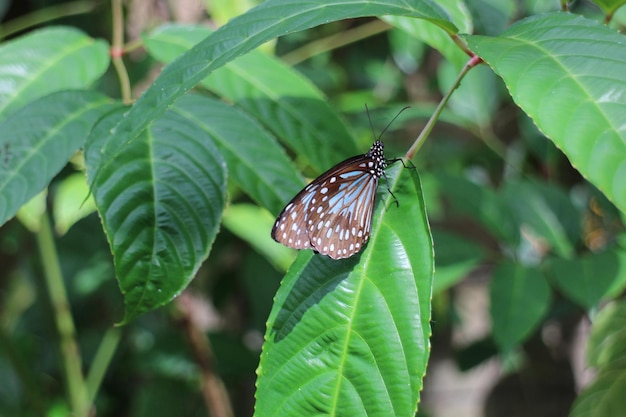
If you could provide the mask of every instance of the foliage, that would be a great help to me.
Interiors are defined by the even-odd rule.
[[[0,243],[4,265],[0,374],[7,383],[0,390],[1,415],[88,414],[93,406],[99,415],[324,415],[415,416],[430,355],[431,309],[442,334],[455,302],[450,297],[472,270],[488,271],[492,329],[489,338],[458,352],[469,368],[498,353],[515,373],[531,362],[531,346],[548,343],[537,336],[550,324],[594,319],[587,361],[600,372],[574,403],[569,415],[621,415],[620,381],[624,379],[621,294],[626,284],[623,215],[626,210],[626,97],[623,84],[626,63],[620,1],[597,1],[599,8],[578,7],[570,11],[540,10],[532,2],[453,0],[303,2],[298,0],[268,0],[246,11],[215,4],[205,10],[220,27],[167,23],[145,28],[143,35],[123,45],[122,4],[112,0],[110,43],[68,22],[36,28],[20,25],[84,12],[108,33],[92,2],[61,3],[11,21],[19,6],[8,7],[0,53]],[[403,105],[412,104],[384,138],[389,158],[404,154],[403,162],[392,165],[379,187],[370,241],[361,253],[339,262],[304,250],[297,255],[269,239],[273,218],[307,181],[341,160],[365,151],[373,140],[363,103],[369,104],[374,129],[381,129]],[[254,412],[251,399],[237,403],[257,368]],[[131,91],[147,79],[145,90],[133,103]],[[487,355],[467,354],[478,346],[493,346]],[[138,24],[137,10],[128,5],[127,20]],[[152,66],[166,64],[156,79],[150,80]],[[165,406],[174,398],[182,405],[174,411]],[[53,338],[54,350],[37,342]],[[49,397],[37,395],[48,384]],[[143,380],[124,389],[127,380]]]

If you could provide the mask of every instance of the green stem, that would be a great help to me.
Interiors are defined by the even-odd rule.
[[[321,53],[335,49],[355,42],[389,30],[391,26],[385,22],[380,20],[373,20],[373,21],[359,26],[353,29],[349,30],[309,43],[304,46],[282,56],[281,59],[287,64],[293,66],[312,57]]]
[[[104,377],[119,343],[121,336],[121,330],[117,328],[111,328],[106,332],[93,361],[87,377],[87,387],[89,395],[89,402],[93,403],[102,381]]]
[[[411,160],[423,144],[425,140],[429,135],[448,101],[454,91],[460,85],[461,81],[470,69],[483,61],[479,57],[474,56],[467,62],[457,77],[454,83],[448,92],[442,99],[433,113],[422,131],[406,154],[404,158],[408,160]]]
[[[47,213],[41,217],[41,226],[36,236],[41,257],[43,270],[51,301],[53,315],[59,336],[60,349],[71,408],[75,417],[87,417],[90,406],[88,399],[87,390],[81,368],[81,359],[75,335],[75,328],[61,271],[51,226]]]
[[[124,30],[123,11],[122,0],[113,0],[111,4],[112,10],[112,42],[111,49],[112,63],[117,73],[120,83],[121,93],[124,104],[130,104],[132,101],[129,76],[123,61],[124,47]]]
[[[66,3],[40,9],[13,20],[3,25],[0,29],[0,39],[4,38],[34,26],[64,17],[91,12],[97,5],[97,1],[76,1],[74,2]]]

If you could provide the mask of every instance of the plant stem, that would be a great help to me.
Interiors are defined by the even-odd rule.
[[[324,52],[338,48],[389,30],[391,26],[383,21],[376,19],[371,22],[361,25],[353,29],[329,36],[325,38],[309,43],[280,57],[287,64],[293,66],[314,56]]]
[[[183,292],[176,300],[181,322],[184,326],[184,330],[187,336],[200,372],[202,392],[208,414],[213,417],[233,417],[234,415],[226,389],[221,379],[217,373],[214,356],[211,346],[210,341],[198,323],[198,319],[194,317],[194,308],[193,304],[196,302],[191,294],[187,292]]]
[[[119,343],[121,336],[121,330],[117,328],[110,328],[105,334],[100,344],[90,368],[87,378],[87,385],[89,402],[93,404],[101,383],[108,368]]]
[[[1,39],[40,24],[48,22],[56,19],[73,15],[88,13],[95,9],[97,5],[97,1],[77,1],[66,3],[40,9],[13,20],[3,25],[0,29],[0,39]]]
[[[60,267],[58,256],[56,251],[52,229],[47,213],[44,213],[41,218],[40,229],[36,235],[41,257],[44,275],[51,301],[53,315],[59,336],[60,351],[63,363],[69,398],[71,408],[75,417],[87,417],[90,406],[87,394],[87,389],[81,367],[81,358],[75,336],[75,328]]]
[[[478,56],[473,56],[465,65],[457,77],[455,81],[449,90],[440,102],[423,129],[411,147],[406,153],[404,158],[410,161],[421,147],[433,128],[449,99],[454,91],[460,85],[461,81],[470,69],[483,61]]]
[[[112,38],[111,52],[112,62],[120,81],[122,100],[124,104],[130,104],[132,100],[131,93],[130,82],[129,77],[122,58],[124,51],[124,26],[122,0],[112,0],[111,4],[112,10]]]

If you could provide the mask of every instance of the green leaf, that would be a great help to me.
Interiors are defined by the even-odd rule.
[[[580,215],[569,198],[564,191],[556,186],[535,181],[509,181],[504,186],[502,194],[518,224],[531,230],[526,230],[535,237],[541,238],[561,257],[569,258],[575,255],[575,245],[580,237],[582,221]]]
[[[588,364],[601,370],[610,369],[613,363],[626,360],[626,302],[622,301],[617,302],[613,302],[602,309],[594,321],[591,333],[587,346],[587,360]]]
[[[265,210],[257,206],[249,204],[238,204],[234,205],[230,205],[226,210],[223,217],[223,225],[234,234],[251,244],[257,252],[261,254],[281,271],[286,271],[293,262],[295,257],[294,250],[288,248],[274,241],[268,232],[273,226],[276,219]]]
[[[502,352],[509,352],[517,345],[525,340],[537,327],[547,312],[550,302],[550,287],[539,270],[535,268],[529,268],[513,263],[501,263],[495,268],[490,289],[490,309],[493,326],[493,338]]]
[[[499,37],[467,36],[468,45],[479,56],[504,80],[515,102],[531,117],[542,132],[553,141],[567,156],[572,164],[591,182],[606,194],[622,211],[626,211],[626,136],[626,96],[623,92],[623,75],[626,71],[626,43],[623,36],[597,22],[567,13],[550,13],[526,19],[513,26]]]
[[[614,280],[608,291],[607,291],[604,298],[616,298],[620,296],[626,287],[626,249],[624,249],[624,244],[622,244],[614,247],[610,250],[617,256],[618,269]],[[625,235],[621,235],[622,238],[626,237]]]
[[[427,20],[417,19],[411,17],[401,16],[386,16],[381,19],[402,30],[417,39],[419,39],[440,52],[457,70],[461,68],[469,58],[454,42],[450,35],[458,31],[450,32],[448,29]],[[443,9],[457,28],[461,31],[467,33],[472,33],[472,20],[468,10],[462,0],[443,0],[437,2],[437,5]]]
[[[486,67],[478,67],[467,74],[463,81],[451,97],[447,105],[450,111],[459,116],[467,121],[467,125],[472,125],[478,128],[486,128],[491,124],[491,119],[496,112],[496,108],[499,102],[499,81],[492,72]],[[441,92],[446,93],[454,83],[458,75],[458,69],[450,63],[444,62],[438,69],[438,78]]]
[[[55,93],[32,102],[0,122],[0,132],[5,132],[0,138],[0,226],[14,216],[20,207],[45,188],[66,164],[72,155],[81,147],[97,119],[110,109],[111,100],[99,93],[90,91],[67,91]]]
[[[450,233],[439,231],[435,229],[433,233],[434,246],[437,248],[437,252],[433,293],[435,295],[447,289],[462,279],[481,262],[484,256],[484,252],[481,247],[476,245],[476,242],[465,239]]]
[[[418,41],[406,32],[396,28],[394,28],[388,31],[388,37],[390,52],[393,58],[394,62],[401,71],[406,74],[411,74],[416,73],[422,63],[426,46],[424,43]]]
[[[276,37],[330,22],[343,19],[386,14],[396,14],[423,18],[433,22],[452,33],[457,30],[437,4],[429,0],[415,0],[410,6],[403,0],[370,1],[358,0],[339,0],[332,3],[322,3],[316,2],[304,3],[300,0],[268,0],[246,13],[233,19],[206,39],[195,46],[166,67],[158,78],[125,115],[116,128],[110,146],[124,148],[124,144],[133,140],[140,135],[150,122],[156,118],[177,99],[214,71],[239,56]]]
[[[208,254],[218,230],[226,197],[226,165],[208,132],[193,119],[187,117],[176,107],[156,119],[134,142],[103,147],[103,143],[111,141],[110,131],[122,116],[125,109],[119,109],[100,121],[87,142],[86,155],[86,166],[94,197],[114,258],[116,275],[125,298],[126,312],[122,323],[126,323],[138,315],[169,302],[186,287]],[[100,173],[95,179],[94,172]]]
[[[616,281],[623,281],[619,274],[623,269],[624,256],[618,256],[614,251],[607,251],[602,253],[589,255],[575,259],[551,259],[546,267],[546,273],[561,291],[573,301],[587,309],[594,307],[608,294]]]
[[[570,412],[569,417],[622,417],[626,408],[626,396],[623,395],[626,390],[626,362],[622,361],[618,364],[614,364],[613,368],[600,373],[595,382],[586,388],[576,399]]]
[[[86,179],[85,174],[81,172],[72,174],[63,179],[58,186],[55,193],[53,203],[53,212],[55,228],[55,232],[60,236],[64,235],[75,223],[96,211],[95,204],[92,197],[89,193],[89,189]]]
[[[224,25],[227,21],[236,16],[242,14],[253,7],[258,3],[253,0],[232,0],[234,1],[216,2],[205,2],[207,10],[211,17],[212,21],[216,22],[218,26]]]
[[[62,90],[86,88],[99,79],[109,65],[109,54],[106,42],[94,39],[75,29],[67,27],[51,27],[31,32],[24,36],[0,45],[0,77],[2,84],[0,91],[0,120],[12,111],[37,98],[45,96],[53,92]]]
[[[450,200],[457,210],[467,213],[480,222],[496,237],[510,244],[515,245],[519,243],[520,237],[518,227],[510,215],[510,211],[503,200],[489,187],[477,184],[461,176],[455,176],[447,174],[437,174],[437,180],[440,186],[440,191]]]
[[[465,372],[475,368],[489,360],[498,356],[499,352],[491,337],[485,337],[472,342],[471,342],[457,350],[454,355],[455,361],[460,371]]]
[[[240,57],[220,68],[202,81],[202,85],[218,95],[225,98],[250,114],[320,172],[340,160],[355,155],[358,151],[353,137],[335,111],[327,104],[327,100],[323,95],[311,82],[276,58],[255,50]],[[161,27],[145,38],[149,54],[162,61],[169,62],[212,33],[209,29],[201,26],[180,26],[168,25]],[[326,146],[318,146],[322,142]]]
[[[349,416],[375,415],[388,416],[414,416],[429,354],[430,318],[430,300],[433,277],[432,242],[424,208],[419,179],[415,171],[396,165],[388,170],[389,185],[399,201],[400,207],[396,207],[392,198],[384,190],[375,212],[370,241],[361,253],[347,259],[337,261],[305,250],[301,252],[282,283],[270,315],[258,372],[255,416],[299,416],[326,415]]]
[[[176,103],[172,110],[202,129],[218,147],[228,166],[229,176],[254,200],[274,214],[278,214],[284,206],[305,184],[301,176],[276,140],[257,123],[247,115],[220,101],[193,94],[189,94]]]
[[[472,16],[476,26],[476,32],[493,36],[502,32],[510,23],[514,18],[517,11],[516,0],[467,0],[467,8],[472,12]]]
[[[520,11],[521,12],[527,15],[534,15],[554,11],[560,10],[561,2],[547,2],[543,0],[522,0],[521,5],[519,5]]]
[[[605,14],[610,15],[614,13],[617,9],[626,4],[626,0],[593,0],[602,10]]]
[[[34,234],[40,231],[41,227],[42,216],[46,213],[48,190],[46,189],[36,195],[20,207],[19,211],[16,213],[16,217],[24,227]]]

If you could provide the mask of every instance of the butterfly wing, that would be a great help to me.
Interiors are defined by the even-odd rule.
[[[347,258],[360,251],[368,240],[370,235],[371,221],[378,178],[370,174],[369,170],[352,168],[348,171],[338,172],[336,176],[330,177],[327,182],[321,185],[320,194],[326,187],[328,190],[316,205],[310,205],[309,212],[314,215],[326,213],[325,217],[308,220],[308,232],[312,245],[318,252],[336,259]],[[367,162],[363,160],[364,168],[367,166]]]
[[[369,153],[348,159],[338,164],[324,173],[298,193],[279,215],[272,230],[272,238],[285,245],[297,249],[312,248],[316,251],[335,259],[347,258],[360,251],[369,238],[375,196],[379,175],[372,174],[375,163]]]
[[[271,237],[276,241],[286,246],[296,249],[305,249],[311,247],[310,240],[306,231],[307,215],[308,206],[315,195],[317,187],[313,181],[297,194],[285,207],[279,215],[271,231]]]

